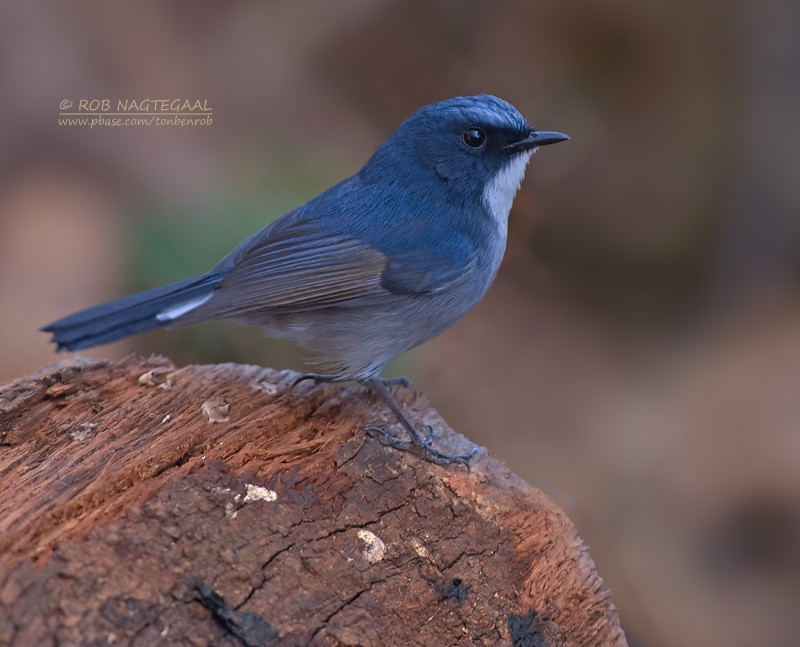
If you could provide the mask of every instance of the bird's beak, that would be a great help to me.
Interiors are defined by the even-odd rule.
[[[568,135],[558,132],[532,130],[525,138],[504,147],[504,150],[512,152],[520,152],[529,150],[541,146],[553,144],[568,140],[570,139]]]

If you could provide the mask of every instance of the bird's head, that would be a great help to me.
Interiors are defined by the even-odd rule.
[[[536,130],[510,103],[491,95],[481,94],[467,97],[457,97],[423,107],[402,123],[370,160],[364,170],[395,175],[400,180],[434,178],[459,192],[480,195],[487,209],[496,217],[507,217],[514,196],[524,176],[525,168],[532,154],[538,147],[564,141],[570,138],[562,133]]]

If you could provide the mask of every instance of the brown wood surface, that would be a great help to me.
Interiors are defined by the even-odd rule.
[[[177,368],[163,358],[131,358],[114,364],[73,359],[0,387],[0,645],[446,645],[585,646],[626,644],[613,603],[572,523],[539,491],[527,485],[481,449],[471,467],[436,466],[382,444],[362,431],[364,425],[391,423],[389,413],[359,386],[303,384],[290,388],[296,374],[234,364]],[[470,442],[451,431],[424,400],[403,389],[397,395],[419,423],[432,424],[445,450],[467,451]]]

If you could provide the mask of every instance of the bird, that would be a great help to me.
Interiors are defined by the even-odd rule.
[[[271,336],[292,340],[314,353],[331,372],[322,374],[309,373],[297,378],[328,382],[355,381],[366,386],[391,409],[409,439],[405,441],[388,428],[370,427],[388,446],[415,451],[430,462],[467,464],[477,449],[465,455],[448,454],[434,447],[433,431],[424,436],[391,393],[392,382],[380,376],[386,364],[401,354],[433,338],[459,321],[482,299],[495,278],[505,252],[511,206],[533,153],[540,147],[570,139],[564,133],[537,130],[507,101],[488,94],[454,97],[422,107],[399,125],[359,171],[289,212],[242,242],[205,274],[91,307],[50,323],[40,330],[51,334],[58,351],[87,349],[159,327],[177,327],[220,318],[262,327]]]

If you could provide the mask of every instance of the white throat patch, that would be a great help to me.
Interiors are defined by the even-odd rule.
[[[530,150],[519,154],[512,158],[508,162],[485,186],[482,198],[484,204],[492,218],[503,233],[507,231],[508,217],[514,198],[524,176],[527,165],[534,151]]]

